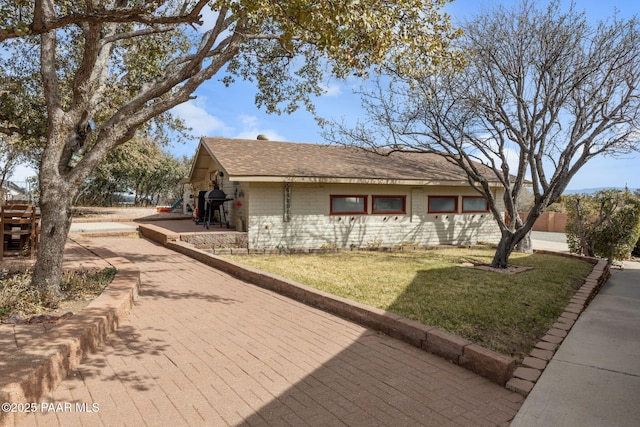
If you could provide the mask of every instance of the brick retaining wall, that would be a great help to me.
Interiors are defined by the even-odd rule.
[[[534,231],[552,232],[563,233],[565,232],[567,221],[567,214],[559,212],[544,212],[536,221],[532,229]],[[520,212],[519,214],[525,222],[527,217],[527,212]]]

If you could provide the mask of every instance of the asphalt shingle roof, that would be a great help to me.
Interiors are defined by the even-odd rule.
[[[357,148],[328,145],[283,142],[264,140],[252,140],[206,137],[201,140],[210,153],[214,156],[231,177],[253,176],[274,177],[332,178],[347,179],[442,181],[467,182],[466,173],[440,155],[435,154],[412,152],[394,152],[386,156],[372,153]]]

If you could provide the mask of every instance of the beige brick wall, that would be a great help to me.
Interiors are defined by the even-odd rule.
[[[280,183],[269,184],[253,183],[248,187],[251,201],[247,205],[250,217],[248,222],[249,248],[302,248],[388,246],[403,244],[434,245],[439,244],[474,244],[478,242],[498,242],[500,235],[499,229],[490,213],[456,214],[427,214],[427,200],[429,195],[472,196],[478,195],[469,187],[414,187],[396,185],[306,184],[292,183],[290,221],[284,222],[284,185]],[[372,215],[330,215],[330,195],[368,195],[369,213],[372,205],[371,195],[406,196],[406,214]],[[462,202],[460,198],[459,210]]]

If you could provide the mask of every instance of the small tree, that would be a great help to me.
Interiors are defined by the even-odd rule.
[[[179,187],[179,182],[188,174],[190,164],[187,158],[178,158],[163,150],[154,142],[144,138],[137,137],[111,151],[105,161],[98,166],[82,186],[75,203],[104,206],[112,206],[114,202],[114,193],[124,191],[131,191],[135,193],[135,205],[145,205],[153,200],[157,203],[166,203],[170,200],[173,202],[181,197],[181,193],[176,191]]]
[[[566,231],[569,248],[571,252],[589,256],[596,256],[607,258],[610,263],[615,259],[623,260],[629,257],[640,235],[640,200],[628,191],[610,190],[605,190],[592,194],[572,195],[564,197],[568,215]]]
[[[389,70],[388,78],[372,90],[362,92],[363,102],[369,116],[367,122],[358,124],[355,129],[337,122],[325,136],[330,140],[386,153],[405,150],[440,154],[466,172],[469,184],[487,199],[491,211],[502,233],[492,263],[493,268],[506,268],[510,254],[520,244],[524,250],[531,250],[528,240],[532,226],[544,210],[558,199],[577,172],[594,157],[607,154],[614,155],[637,149],[640,123],[640,26],[637,19],[621,20],[614,18],[593,27],[573,5],[564,13],[560,1],[551,1],[546,9],[537,9],[533,1],[524,0],[521,4],[510,9],[500,6],[463,24],[464,36],[458,40],[460,50],[467,53],[467,67],[460,73],[423,74],[398,68]],[[518,214],[528,187],[533,191],[534,200],[523,222]],[[496,182],[504,191],[494,192]],[[482,162],[489,168],[477,167]]]

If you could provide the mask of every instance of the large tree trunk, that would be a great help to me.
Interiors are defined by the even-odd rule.
[[[37,288],[40,292],[43,303],[49,306],[56,306],[60,297],[60,282],[62,275],[62,265],[65,245],[71,223],[71,209],[73,193],[62,179],[58,178],[57,180],[51,180],[41,188],[40,206],[42,217],[41,229],[38,252],[33,274],[31,285]]]
[[[516,245],[517,241],[514,234],[508,230],[504,230],[502,233],[502,236],[497,246],[495,254],[493,259],[490,266],[494,268],[505,269],[508,267],[508,260]]]
[[[492,267],[504,269],[508,267],[508,260],[514,249],[523,253],[533,253],[533,248],[531,238],[531,229],[535,221],[539,216],[542,209],[540,206],[535,206],[530,211],[527,217],[527,223],[523,222],[519,215],[515,219],[515,231],[512,231],[508,228],[504,228],[493,259],[491,265]]]
[[[526,222],[523,221],[519,214],[513,214],[515,218],[510,227],[506,226],[503,230],[492,261],[491,266],[495,268],[506,269],[508,266],[508,260],[511,254],[515,250],[524,253],[533,253],[533,248],[531,238],[531,229],[535,221],[539,216],[542,209],[540,205],[536,204],[528,213]],[[512,226],[514,231],[510,231]]]

